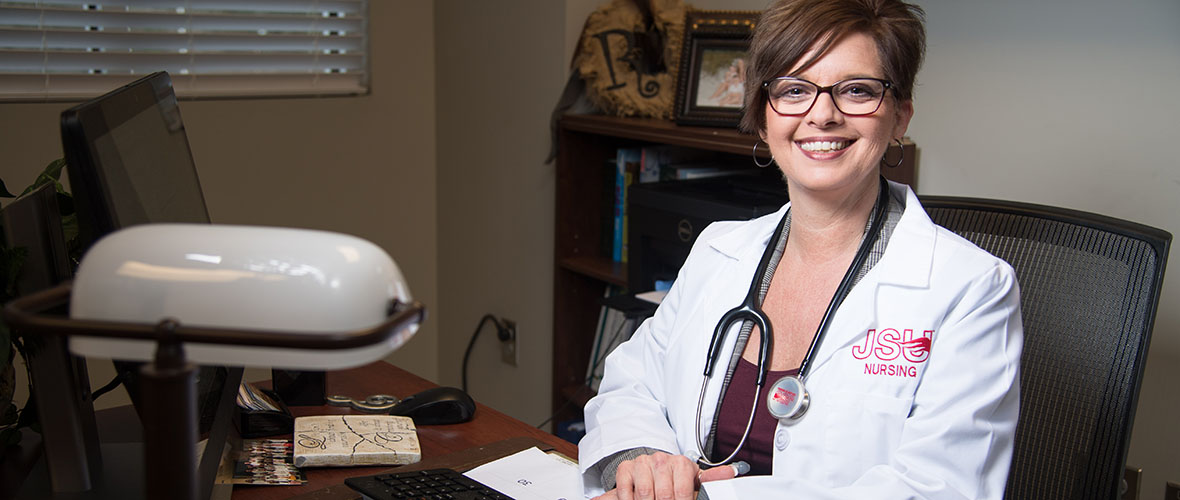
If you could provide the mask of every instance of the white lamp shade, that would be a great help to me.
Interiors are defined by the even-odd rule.
[[[74,280],[70,305],[70,318],[78,319],[151,324],[173,317],[182,325],[243,330],[287,331],[293,334],[344,332],[372,327],[387,319],[391,301],[411,302],[410,292],[397,265],[385,251],[367,240],[343,234],[312,230],[266,227],[197,224],[147,224],[120,230],[101,239],[85,254]],[[264,366],[298,369],[337,369],[360,365],[380,359],[406,342],[417,329],[416,323],[389,337],[385,342],[359,348],[314,350],[184,343],[185,354],[191,362],[229,366]],[[69,347],[74,354],[128,360],[151,360],[157,345],[151,341],[72,336]]]

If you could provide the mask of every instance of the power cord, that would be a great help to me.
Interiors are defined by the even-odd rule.
[[[123,378],[121,374],[116,374],[112,380],[102,387],[92,392],[92,401],[96,401],[101,396],[116,388],[123,383]]]
[[[469,358],[475,343],[484,327],[490,320],[497,330],[497,336],[500,341],[506,341],[512,338],[511,328],[493,314],[487,313],[481,318],[474,331],[465,350],[461,370],[461,387],[464,392],[468,391],[467,375]],[[633,320],[621,321],[604,345],[614,345]],[[569,398],[557,411],[535,427],[539,429],[549,423],[574,402]],[[602,356],[594,360],[590,373],[590,377],[605,360],[606,356]],[[590,382],[589,376],[586,381],[587,387]]]
[[[492,314],[488,313],[483,316],[474,331],[467,346],[463,359],[461,372],[462,376],[462,390],[466,393],[468,388],[467,381],[467,367],[469,358],[476,340],[479,334],[487,322],[490,321],[496,326],[498,339],[504,341],[511,339],[511,329]]]

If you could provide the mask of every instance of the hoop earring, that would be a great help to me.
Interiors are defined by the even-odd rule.
[[[757,152],[759,144],[764,142],[760,140],[754,143],[752,155],[754,164],[758,167],[762,168],[766,168],[774,163],[774,158],[772,153],[770,160],[764,163],[759,163]]]
[[[904,147],[899,139],[895,139],[895,141],[899,147],[899,157],[896,163],[891,164],[886,161],[887,153],[883,156],[880,162],[884,166],[890,168],[895,168],[899,166],[903,163],[904,159]]]

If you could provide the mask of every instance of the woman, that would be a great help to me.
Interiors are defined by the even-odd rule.
[[[888,145],[901,138],[914,111],[910,93],[925,48],[921,9],[895,0],[780,0],[763,12],[752,40],[743,128],[761,136],[786,180],[791,202],[777,213],[747,222],[719,222],[702,232],[667,297],[652,318],[608,358],[599,394],[585,406],[588,433],[578,446],[587,491],[608,498],[692,498],[698,488],[710,498],[905,498],[1000,499],[1004,491],[1018,412],[1018,369],[1022,339],[1018,287],[1010,266],[930,221],[908,186],[884,182],[878,175]],[[743,320],[721,331],[713,351],[714,328],[728,310],[750,300],[769,317],[765,327]],[[752,465],[750,473],[733,479],[738,467],[700,467],[737,461]],[[716,368],[703,381],[700,375],[707,365]]]
[[[745,60],[738,58],[733,60],[726,70],[714,92],[710,97],[708,101],[715,104],[716,106],[737,108],[741,107],[745,92],[744,82],[745,72]]]

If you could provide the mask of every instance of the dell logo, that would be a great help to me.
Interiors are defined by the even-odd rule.
[[[686,219],[681,219],[678,224],[677,229],[678,238],[683,242],[690,242],[694,236],[694,230],[691,223]]]

